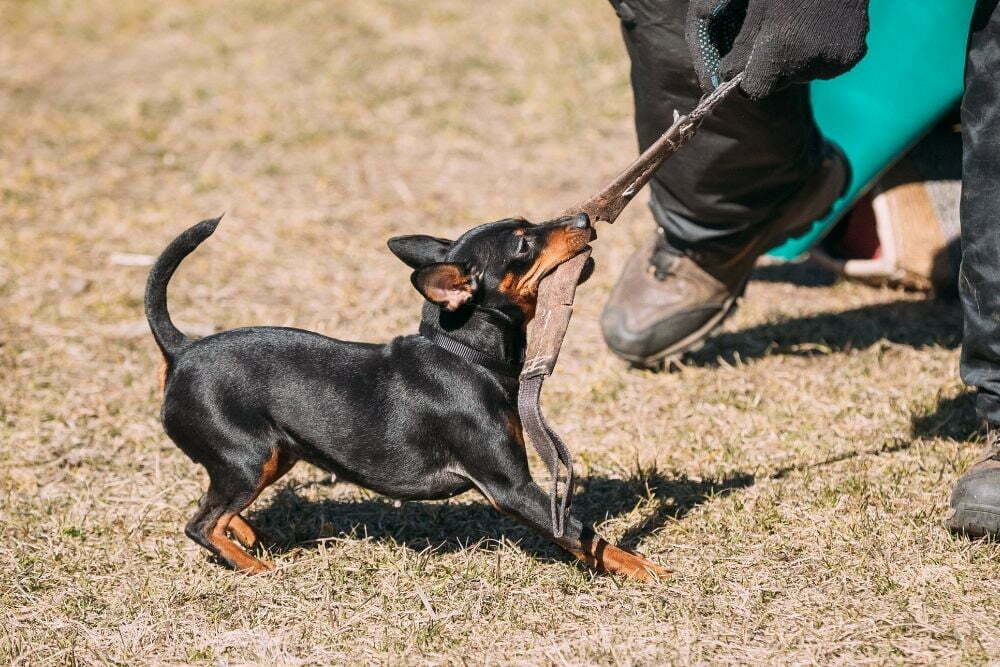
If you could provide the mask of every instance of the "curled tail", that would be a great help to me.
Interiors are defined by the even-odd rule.
[[[154,264],[148,277],[144,300],[146,317],[154,337],[168,365],[190,339],[174,325],[170,318],[167,308],[167,285],[180,262],[214,232],[222,216],[217,218],[205,220],[189,228],[174,239],[160,255]]]

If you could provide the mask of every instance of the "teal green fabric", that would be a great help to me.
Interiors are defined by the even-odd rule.
[[[874,184],[878,176],[933,126],[961,97],[966,43],[974,0],[919,1],[909,0],[870,0],[869,53],[853,70],[835,79],[811,83],[814,114],[823,135],[843,150],[850,164],[852,175],[848,189],[826,218],[815,222],[809,232],[772,250],[770,255],[790,260],[805,252],[824,235],[847,209]]]

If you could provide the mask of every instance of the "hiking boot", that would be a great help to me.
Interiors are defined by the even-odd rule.
[[[787,238],[804,232],[812,222],[826,215],[833,203],[845,190],[848,172],[845,158],[831,145],[827,145],[826,154],[818,170],[805,186],[781,205],[775,218],[737,243],[713,243],[682,249],[672,247],[659,226],[653,237],[631,256],[610,296],[601,318],[602,330],[606,343],[615,354],[637,366],[658,367],[665,358],[678,355],[699,345],[735,308],[738,297],[742,295],[756,260],[760,255]]]
[[[991,536],[1000,539],[1000,429],[992,427],[988,429],[986,450],[983,457],[961,476],[956,484],[952,493],[950,504],[954,511],[945,524],[951,531],[975,538]]]

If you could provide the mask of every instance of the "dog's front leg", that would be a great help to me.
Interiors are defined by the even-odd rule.
[[[613,545],[597,535],[588,527],[584,527],[581,521],[572,515],[567,519],[563,536],[556,538],[553,534],[550,512],[550,498],[533,480],[514,487],[500,487],[482,489],[492,504],[502,511],[515,517],[533,529],[549,538],[576,557],[599,572],[618,573],[639,580],[668,577],[670,572],[640,555]]]

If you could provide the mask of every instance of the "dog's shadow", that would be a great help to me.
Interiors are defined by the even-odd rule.
[[[391,501],[379,497],[361,498],[332,498],[312,502],[299,493],[306,486],[326,484],[314,481],[305,485],[288,484],[277,493],[270,504],[247,517],[271,538],[270,550],[279,553],[295,548],[313,548],[325,539],[338,538],[390,540],[416,551],[430,550],[447,552],[463,550],[476,543],[509,540],[536,557],[564,560],[569,558],[551,542],[494,509],[485,502],[410,502],[396,508]],[[781,479],[793,472],[830,465],[858,457],[885,454],[909,448],[911,442],[899,441],[887,447],[846,452],[821,461],[796,464],[757,474],[738,471],[714,478],[694,479],[682,474],[669,477],[652,468],[636,471],[625,480],[596,474],[583,480],[574,500],[574,514],[588,525],[629,514],[641,504],[656,500],[655,509],[634,525],[627,528],[617,541],[620,546],[633,549],[646,537],[669,521],[681,519],[697,507],[719,496],[751,487],[759,479]]]
[[[300,495],[303,485],[287,484],[277,492],[269,505],[248,515],[248,519],[271,538],[270,550],[279,553],[294,548],[308,548],[330,538],[390,540],[416,551],[428,549],[445,552],[462,550],[477,542],[498,542],[502,539],[515,543],[532,555],[563,560],[565,556],[552,543],[511,518],[501,514],[484,501],[465,502],[472,494],[461,496],[459,501],[431,502],[408,502],[397,508],[391,501],[375,496],[369,498],[343,497],[311,501]],[[654,470],[642,470],[624,480],[598,475],[583,480],[574,498],[573,513],[588,525],[629,513],[641,502],[657,498],[656,510],[626,532],[618,541],[624,547],[633,548],[645,537],[671,519],[679,519],[714,496],[753,485],[755,476],[739,473],[717,479],[697,480],[682,476],[668,478]],[[327,485],[323,481],[306,485]]]

